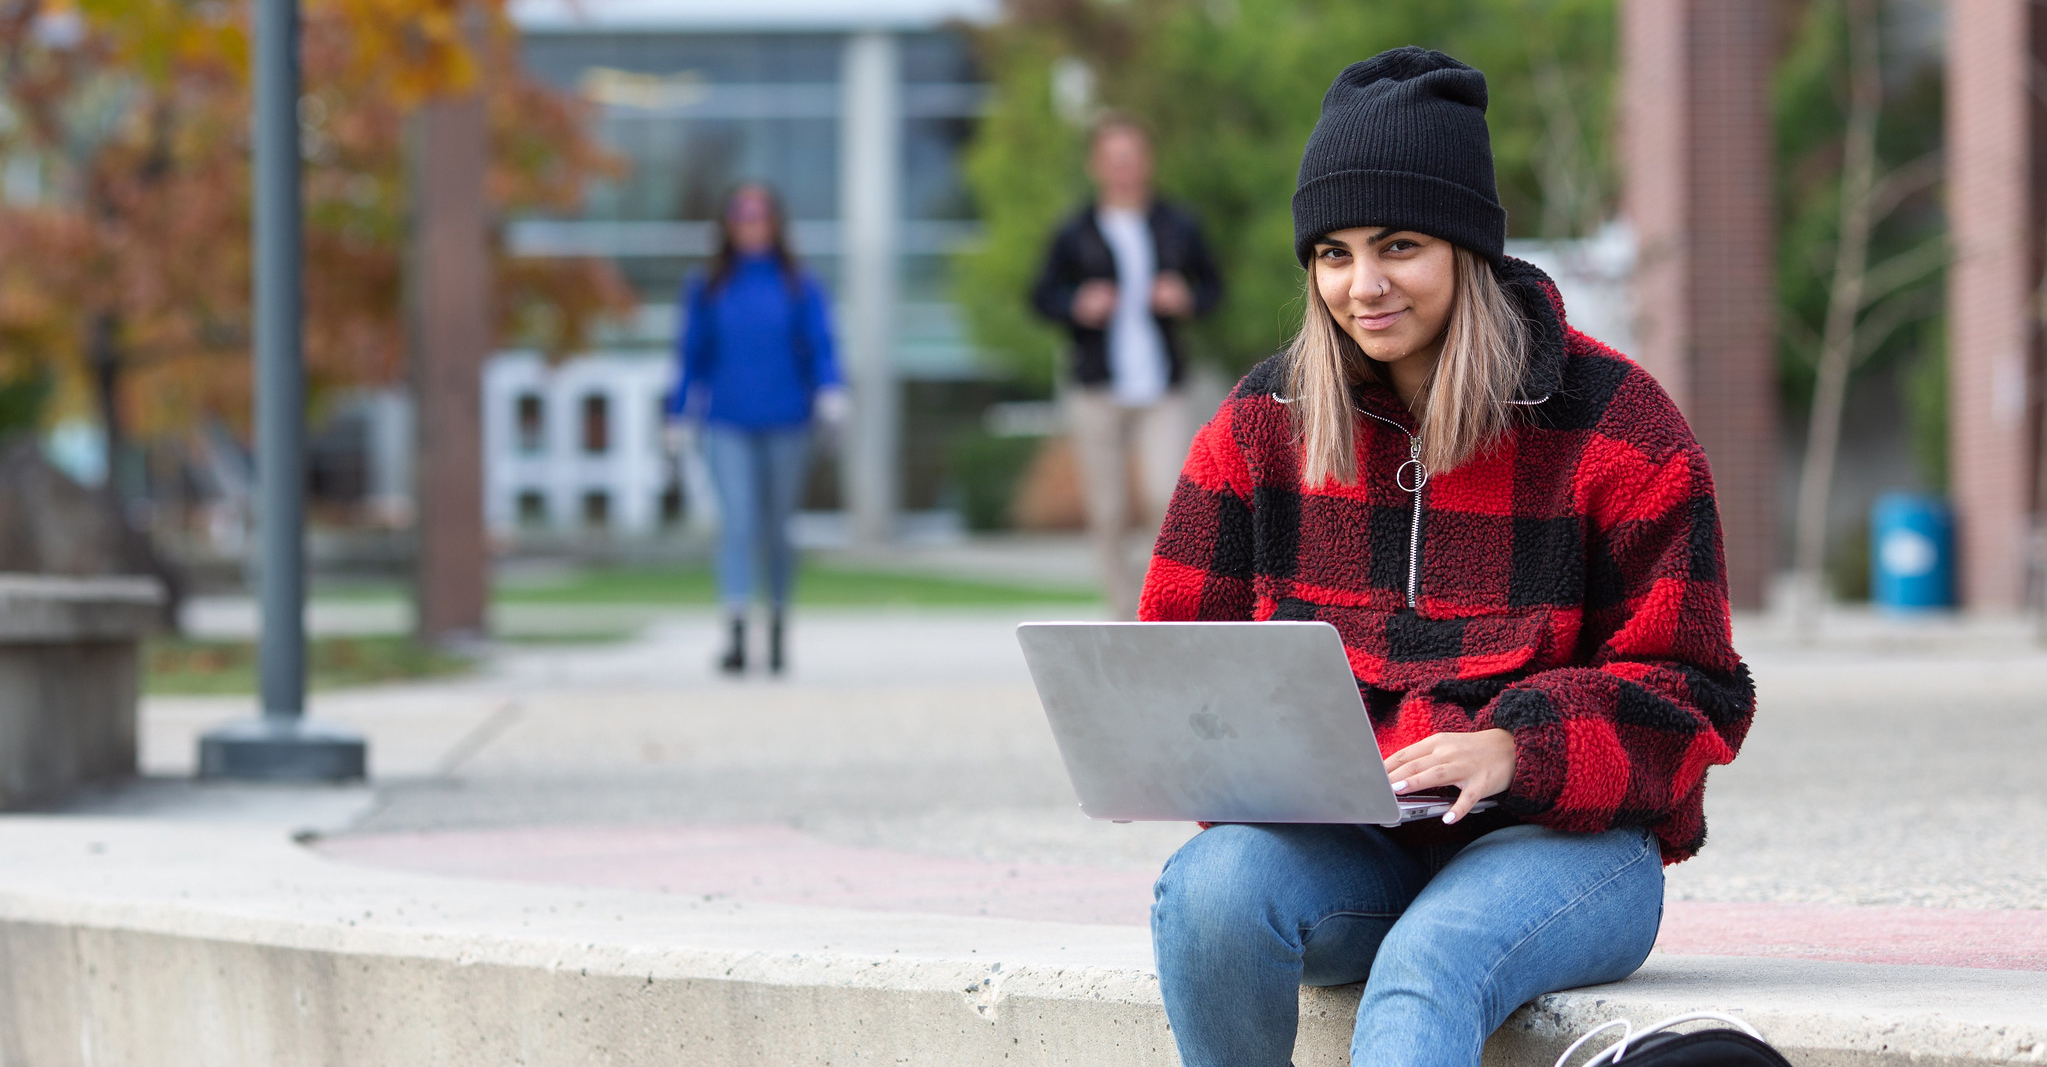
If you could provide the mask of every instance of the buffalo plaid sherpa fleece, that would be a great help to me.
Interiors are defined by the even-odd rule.
[[[1305,487],[1278,356],[1253,369],[1196,437],[1158,540],[1139,610],[1143,620],[1327,620],[1339,630],[1384,751],[1392,752],[1435,733],[1505,728],[1514,735],[1517,755],[1512,785],[1499,802],[1520,820],[1570,832],[1645,825],[1658,836],[1666,863],[1693,856],[1705,838],[1702,798],[1707,767],[1732,760],[1752,720],[1754,697],[1750,675],[1732,647],[1719,522],[1707,460],[1667,393],[1633,361],[1568,326],[1555,284],[1530,264],[1508,258],[1498,273],[1531,327],[1533,343],[1514,430],[1491,450],[1409,492],[1412,417],[1388,387],[1374,383],[1356,389],[1359,484]],[[1419,544],[1419,567],[1410,568],[1410,543]]]

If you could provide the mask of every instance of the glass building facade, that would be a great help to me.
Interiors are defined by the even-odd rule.
[[[623,534],[650,533],[700,514],[709,496],[690,456],[674,471],[658,452],[658,405],[672,378],[680,286],[714,250],[716,212],[727,191],[743,181],[764,181],[784,200],[794,252],[831,293],[842,363],[854,387],[855,419],[847,440],[816,464],[806,506],[865,514],[944,513],[959,490],[945,457],[962,426],[974,422],[998,384],[986,381],[947,291],[949,258],[979,233],[963,174],[963,156],[986,97],[965,36],[947,28],[952,17],[975,17],[977,0],[872,0],[858,7],[806,0],[513,0],[528,72],[589,104],[597,135],[626,165],[620,177],[593,185],[573,214],[508,220],[505,239],[516,254],[601,256],[614,262],[639,296],[640,314],[600,337],[597,350],[553,368],[530,353],[501,354],[485,373],[486,510],[493,528],[507,535],[553,536],[597,529]],[[590,397],[606,396],[606,443],[595,452],[567,426],[589,424]],[[876,211],[883,213],[892,284],[874,286]],[[874,57],[877,37],[886,37],[884,92],[856,56]],[[876,169],[873,149],[893,141],[894,162]],[[880,138],[849,142],[853,129]],[[849,278],[848,260],[867,264]],[[894,399],[872,405],[878,388]]]
[[[839,286],[843,33],[527,29],[524,58],[531,73],[590,102],[601,139],[627,162],[625,176],[594,186],[574,217],[516,219],[508,232],[515,250],[535,254],[601,255],[613,258],[647,307],[635,329],[612,340],[624,346],[667,344],[673,339],[675,298],[682,280],[702,263],[715,239],[712,220],[723,194],[740,181],[763,180],[780,193],[791,221],[791,240],[799,257],[835,291]],[[960,159],[985,97],[964,37],[938,28],[896,34],[901,76],[900,273],[896,366],[905,379],[974,377],[976,369],[945,291],[945,259],[976,233]]]

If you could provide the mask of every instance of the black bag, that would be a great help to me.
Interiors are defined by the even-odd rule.
[[[1672,1017],[1636,1032],[1628,1020],[1618,1019],[1595,1028],[1575,1041],[1556,1062],[1561,1067],[1583,1046],[1600,1032],[1618,1026],[1623,1028],[1623,1037],[1585,1062],[1584,1067],[1791,1067],[1787,1059],[1747,1023],[1735,1017],[1713,1012],[1695,1012]],[[1707,1019],[1731,1023],[1733,1027],[1716,1027],[1680,1034],[1669,1029],[1681,1023]]]

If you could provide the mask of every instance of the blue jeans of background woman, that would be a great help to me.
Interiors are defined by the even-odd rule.
[[[809,426],[756,429],[709,423],[703,435],[706,462],[718,498],[720,525],[715,570],[720,599],[730,613],[740,614],[753,598],[755,575],[765,574],[771,604],[779,607],[787,603],[793,583],[796,556],[787,528],[804,490],[810,452]]]
[[[1660,924],[1663,886],[1661,857],[1653,837],[1639,828],[1571,835],[1522,824],[1497,830],[1446,856],[1404,848],[1377,826],[1221,825],[1196,835],[1168,862],[1156,885],[1152,924],[1163,999],[1184,1067],[1287,1067],[1295,1045],[1299,987],[1365,982],[1350,1053],[1353,1067],[1478,1067],[1485,1038],[1517,1007],[1547,992],[1622,979],[1647,957]]]

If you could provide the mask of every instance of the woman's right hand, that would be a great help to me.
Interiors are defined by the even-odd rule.
[[[694,443],[695,434],[691,424],[683,420],[669,420],[662,425],[661,440],[664,452],[671,457],[678,457],[689,451]]]
[[[829,427],[837,427],[842,425],[848,420],[851,410],[850,396],[844,387],[833,386],[819,390],[815,398],[814,409],[817,418]]]

